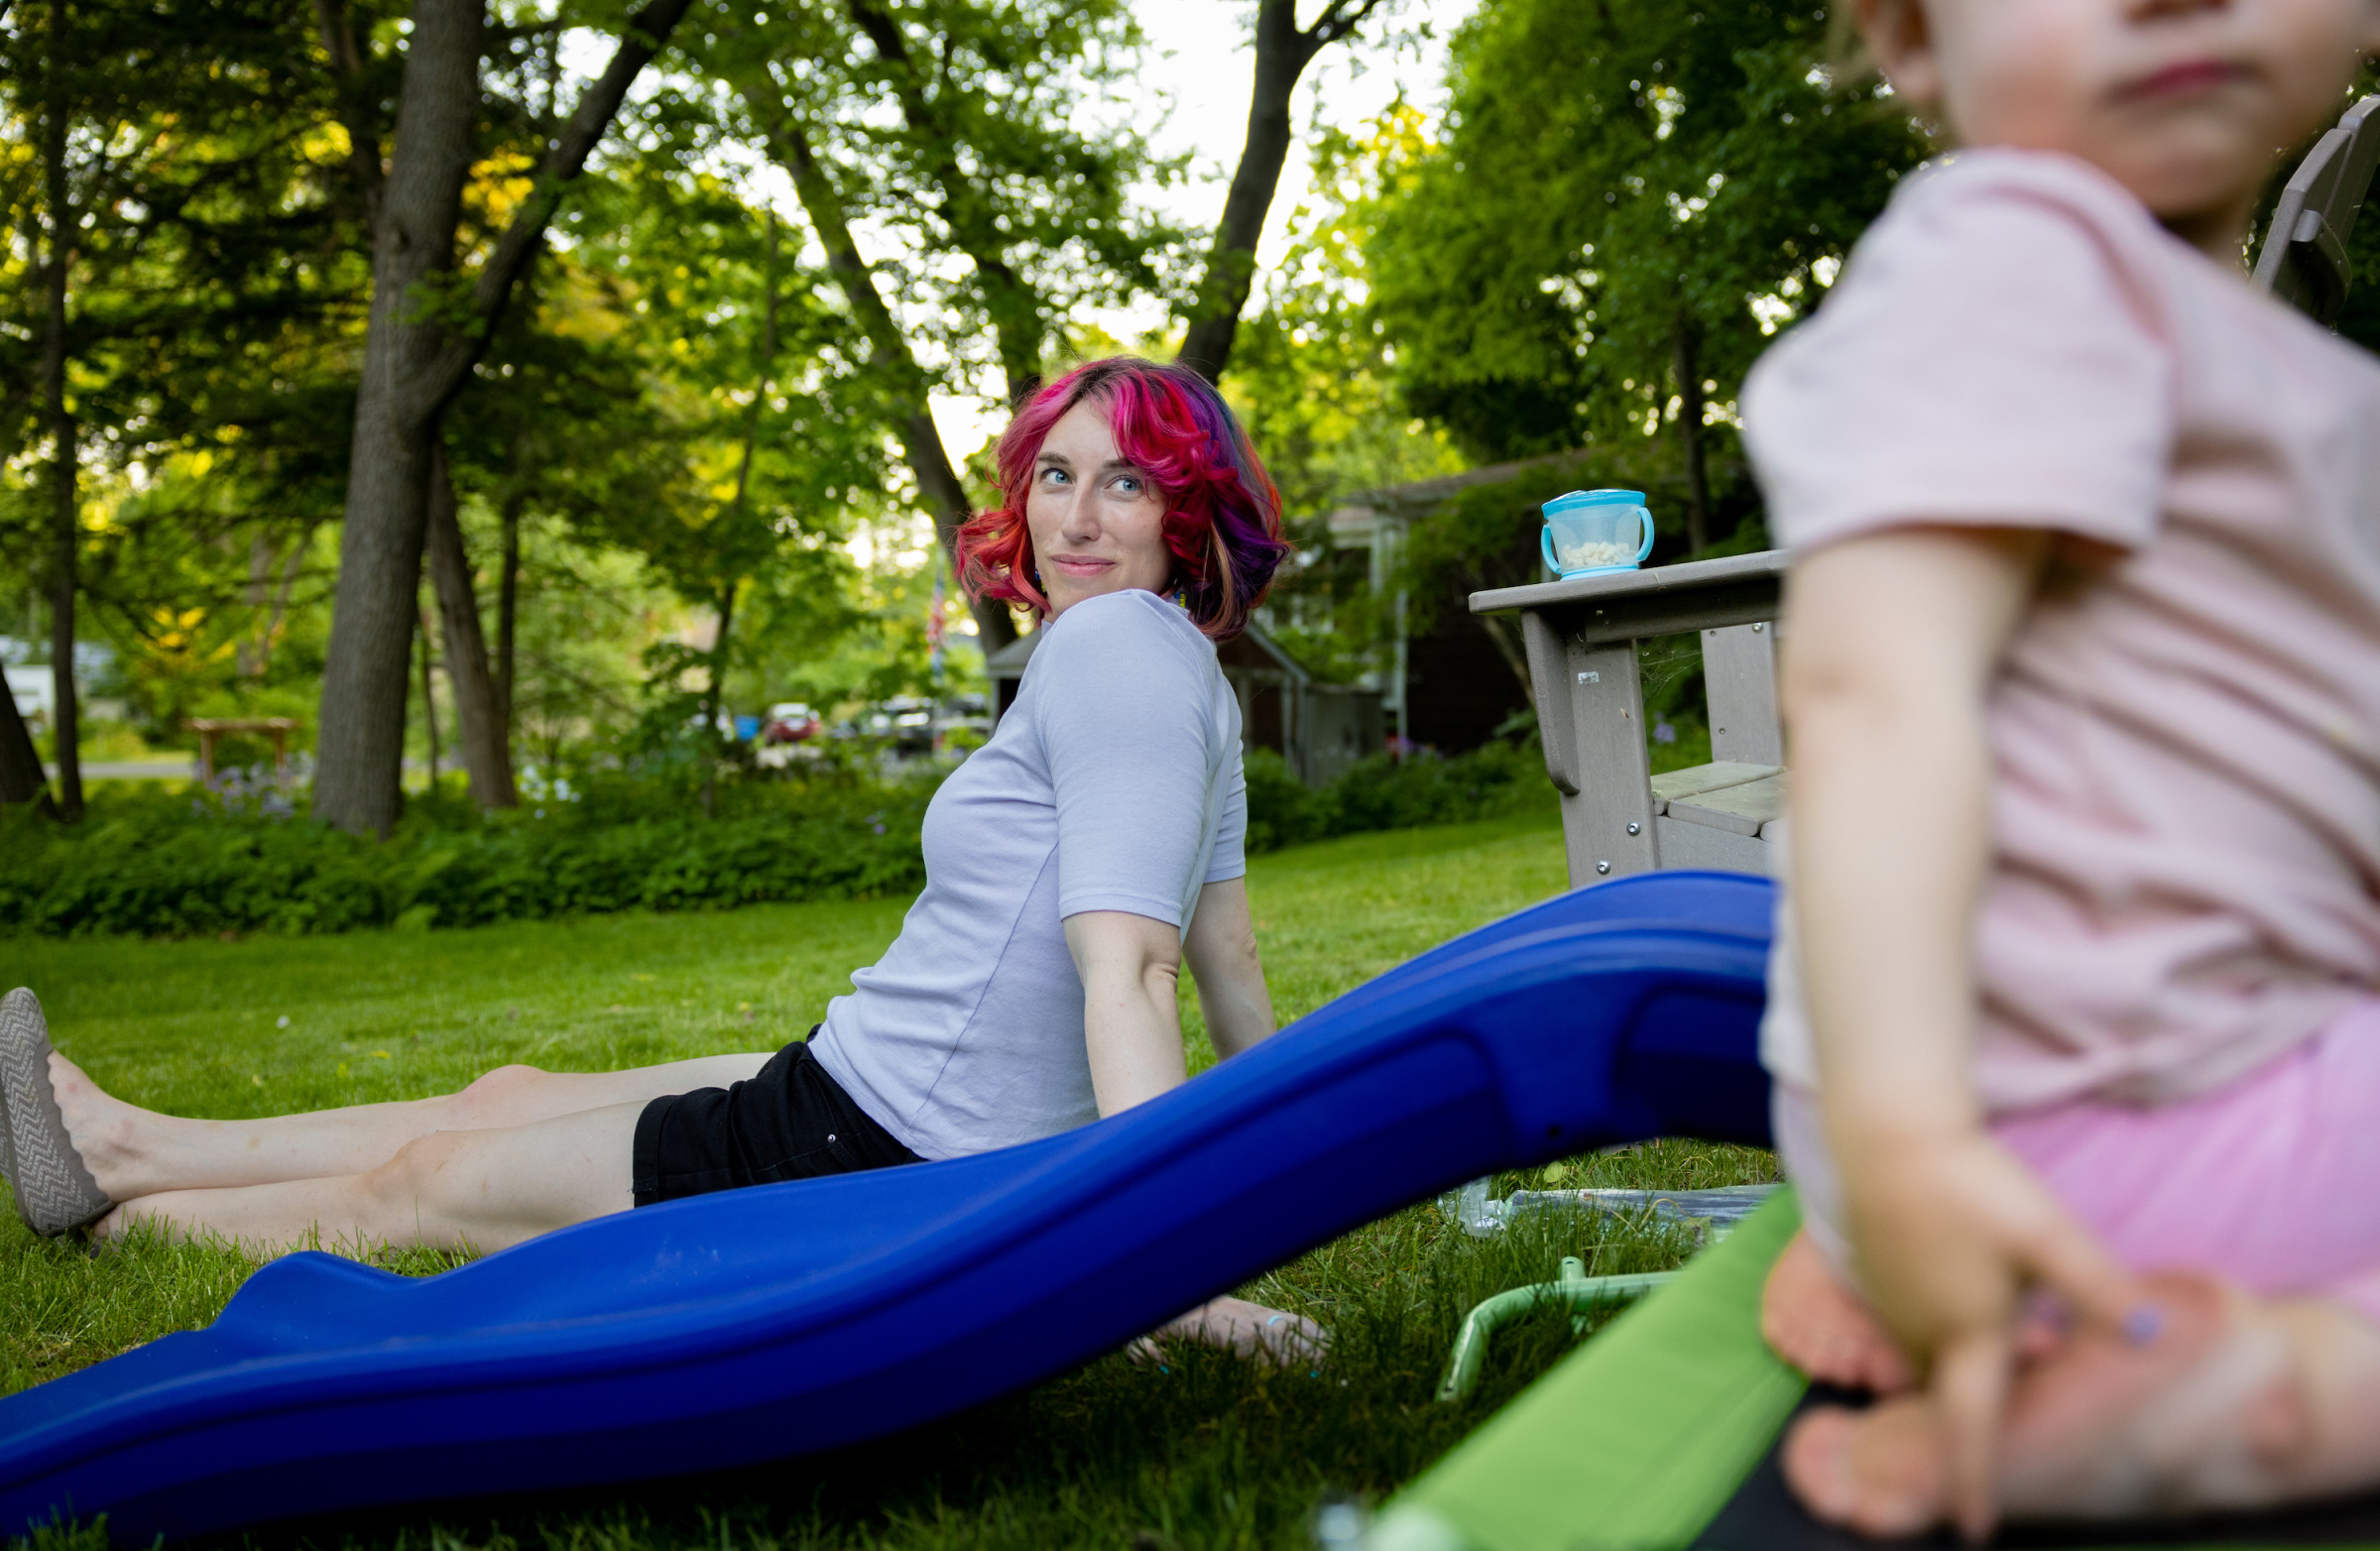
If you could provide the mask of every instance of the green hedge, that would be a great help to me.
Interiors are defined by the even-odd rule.
[[[228,933],[332,933],[372,927],[450,927],[620,910],[723,908],[747,903],[908,895],[924,883],[918,835],[932,780],[884,781],[849,776],[813,781],[750,779],[725,782],[709,817],[685,781],[593,776],[577,794],[483,818],[451,793],[416,801],[389,841],[363,840],[262,803],[155,793],[101,796],[81,824],[62,827],[19,810],[0,817],[0,934],[195,936]],[[1276,754],[1256,750],[1248,760],[1251,853],[1348,833],[1463,820],[1552,801],[1534,750],[1497,744],[1462,757],[1363,761],[1322,791],[1303,787]]]
[[[0,828],[0,931],[62,936],[107,933],[178,936],[234,932],[316,933],[382,926],[452,926],[638,908],[678,909],[909,893],[923,883],[917,831],[932,787],[923,783],[825,790],[756,783],[708,818],[691,799],[560,802],[480,818],[438,809],[413,815],[385,844],[358,838],[306,819],[228,811],[204,799],[147,797],[101,805],[79,826],[63,827],[17,815]]]
[[[1556,800],[1536,745],[1495,742],[1462,755],[1444,759],[1426,751],[1398,760],[1379,755],[1352,766],[1325,788],[1310,788],[1299,782],[1281,757],[1267,750],[1252,750],[1246,761],[1250,815],[1248,850],[1252,853],[1348,834],[1463,821],[1535,807],[1554,808]]]

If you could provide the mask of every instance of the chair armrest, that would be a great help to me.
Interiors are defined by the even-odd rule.
[[[1519,610],[1546,616],[1568,642],[1590,646],[1775,619],[1788,557],[1782,549],[1473,593],[1469,604],[1475,614]]]

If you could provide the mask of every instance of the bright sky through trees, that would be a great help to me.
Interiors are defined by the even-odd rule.
[[[1254,8],[1245,0],[1138,0],[1135,10],[1150,44],[1144,81],[1149,91],[1134,119],[1161,155],[1192,157],[1185,182],[1139,189],[1136,201],[1197,232],[1213,228],[1246,134],[1253,65],[1248,30]],[[1352,132],[1386,109],[1400,93],[1433,116],[1445,97],[1446,39],[1476,8],[1477,0],[1406,0],[1369,28],[1360,46],[1326,51],[1308,69],[1297,89],[1293,122],[1302,133],[1292,149],[1257,251],[1260,267],[1280,260],[1290,218],[1313,190],[1303,130],[1314,120]],[[976,399],[937,394],[933,403],[935,422],[954,461],[972,455],[1005,424],[1005,413]],[[1118,338],[1130,339],[1165,321],[1163,304],[1149,297],[1135,306],[1093,319]],[[1302,22],[1315,7],[1310,2],[1299,7]]]

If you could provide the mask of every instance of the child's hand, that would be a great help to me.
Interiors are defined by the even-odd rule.
[[[1854,1127],[1837,1139],[1844,1154],[1847,1228],[1862,1279],[1880,1314],[1923,1369],[1949,1435],[1953,1509],[1963,1533],[1975,1542],[1988,1536],[1994,1519],[1994,1457],[2025,1294],[2035,1286],[2054,1295],[2081,1319],[2126,1332],[2144,1306],[2139,1286],[2024,1166],[1979,1129],[1921,1138],[1905,1133],[1861,1142]]]

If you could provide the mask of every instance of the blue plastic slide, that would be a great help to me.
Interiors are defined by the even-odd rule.
[[[1764,1143],[1767,1085],[1753,1058],[1773,896],[1762,880],[1669,872],[1572,893],[1458,939],[1346,995],[1254,1050],[1140,1108],[1055,1138],[975,1158],[732,1192],[626,1213],[548,1236],[431,1279],[407,1279],[319,1253],[295,1254],[260,1269],[215,1322],[0,1401],[0,1531],[104,1512],[119,1543],[183,1536],[290,1516],[427,1498],[625,1481],[730,1467],[851,1444],[949,1414],[1078,1365],[1335,1235],[1463,1180],[1600,1145],[1674,1133]]]

